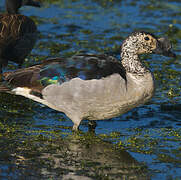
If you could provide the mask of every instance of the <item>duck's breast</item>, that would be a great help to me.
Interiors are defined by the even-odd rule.
[[[127,101],[134,105],[137,106],[137,104],[142,104],[149,100],[153,95],[154,93],[154,82],[153,77],[151,73],[147,73],[142,76],[138,76],[130,73],[127,73]]]
[[[119,101],[121,96],[125,96],[126,90],[126,83],[124,79],[118,74],[113,74],[111,76],[97,80],[96,79],[88,80],[83,80],[79,78],[75,78],[71,80],[60,85],[56,84],[50,85],[43,89],[42,93],[44,99],[56,106],[59,107],[60,111],[70,113],[71,111],[78,112],[80,115],[89,119],[103,119],[111,117],[116,113],[117,114],[119,110],[115,106]]]

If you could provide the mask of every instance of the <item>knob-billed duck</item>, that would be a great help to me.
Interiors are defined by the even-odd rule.
[[[57,58],[48,60],[41,64],[26,68],[17,70],[13,72],[7,72],[3,74],[5,80],[1,83],[0,90],[18,95],[21,95],[46,105],[51,108],[64,113],[74,122],[73,129],[77,130],[81,121],[84,119],[91,120],[100,120],[107,119],[118,116],[147,101],[153,96],[154,90],[154,81],[152,73],[141,62],[139,58],[140,54],[155,53],[171,57],[175,57],[175,54],[171,52],[171,44],[167,39],[163,38],[158,39],[152,34],[145,32],[134,32],[123,41],[121,48],[121,61],[112,56],[106,55],[78,54],[66,59],[62,58]]]

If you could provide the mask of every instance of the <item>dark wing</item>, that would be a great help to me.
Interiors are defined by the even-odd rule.
[[[39,80],[40,65],[36,65],[28,68],[24,68],[13,72],[7,72],[3,73],[3,80],[4,80],[1,84],[1,86],[4,85],[9,88],[10,88],[10,90],[16,87],[26,87],[34,90],[38,92],[41,92],[42,87],[38,80]],[[1,87],[0,89],[1,91]]]
[[[35,65],[27,68],[23,68],[12,72],[7,72],[3,73],[2,77],[3,81],[1,82],[0,91],[6,88],[10,88],[8,89],[10,90],[17,87],[26,87],[32,89],[32,90],[37,92],[41,92],[41,90],[49,84],[56,83],[57,83],[57,80],[54,80],[54,76],[55,78],[58,74],[59,76],[59,69],[57,68],[57,64],[61,64],[61,59],[63,62],[63,59],[59,58],[55,58],[57,59],[51,59],[44,62],[45,63]]]
[[[61,84],[62,83],[70,80],[77,77],[83,80],[100,79],[111,75],[115,73],[120,74],[121,77],[126,80],[126,77],[125,70],[122,65],[121,62],[112,56],[104,55],[105,54],[100,55],[86,54],[78,54],[71,57],[72,58],[62,59],[58,59],[50,60],[45,64],[43,66],[40,71],[40,77],[41,83],[44,87],[48,84],[57,83]]]
[[[4,80],[10,85],[17,87],[26,87],[30,88],[35,91],[40,92],[45,87],[50,84],[61,84],[72,79],[77,77],[84,80],[99,79],[106,77],[115,73],[120,74],[122,78],[126,81],[126,77],[124,68],[123,68],[121,63],[115,58],[111,56],[105,55],[80,54],[79,54],[67,59],[57,58],[48,60],[41,64],[11,72],[4,73]]]
[[[125,70],[120,61],[121,60],[119,60],[112,56],[104,54],[97,55],[91,54],[79,54],[75,55],[67,61],[69,67],[73,69],[70,70],[73,70],[75,75],[80,78],[85,80],[96,79],[100,79],[104,77],[106,77],[112,74],[116,73],[120,74],[122,78],[126,80],[126,77]]]

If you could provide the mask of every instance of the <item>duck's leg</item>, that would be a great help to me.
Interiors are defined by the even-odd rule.
[[[88,126],[88,131],[91,132],[95,133],[95,129],[97,125],[96,121],[92,121],[94,120],[90,121],[89,119]]]
[[[79,129],[80,121],[81,123],[81,118],[77,117],[73,118],[70,119],[72,120],[74,124],[72,129],[74,130],[72,131],[78,131]]]
[[[74,123],[72,130],[74,131],[78,131],[79,129],[79,125]]]
[[[72,112],[71,114],[65,113],[68,118],[71,119],[74,124],[72,130],[74,131],[78,131],[79,130],[79,126],[82,119],[79,115],[76,114],[78,113],[74,113]]]

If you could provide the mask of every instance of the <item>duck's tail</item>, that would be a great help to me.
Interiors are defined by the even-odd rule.
[[[10,89],[4,85],[0,84],[0,93],[3,92],[10,92]]]

